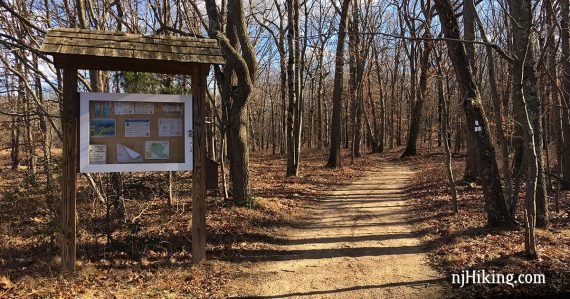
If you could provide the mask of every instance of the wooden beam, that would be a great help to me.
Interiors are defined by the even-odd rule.
[[[62,270],[65,272],[75,272],[76,248],[76,184],[77,180],[76,176],[78,167],[78,134],[79,102],[77,88],[77,70],[74,66],[66,65],[63,69],[63,103],[62,120],[63,142],[63,160],[62,205],[62,237],[61,241],[62,259]]]
[[[201,66],[196,68],[192,76],[192,92],[193,126],[192,130],[193,134],[193,156],[192,195],[192,262],[196,264],[205,259],[206,251],[206,221],[205,217],[206,213],[206,147],[205,120],[205,101],[209,66]]]

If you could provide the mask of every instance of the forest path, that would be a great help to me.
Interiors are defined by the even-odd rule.
[[[408,165],[400,162],[385,160],[377,171],[367,173],[348,185],[337,187],[306,210],[304,225],[282,230],[278,237],[286,240],[277,250],[265,252],[259,261],[243,263],[240,268],[241,274],[229,283],[228,295],[235,297],[288,298],[437,298],[442,296],[445,279],[427,264],[426,249],[421,246],[417,235],[407,221],[407,216],[411,211],[407,202],[408,196],[406,189],[413,173]]]

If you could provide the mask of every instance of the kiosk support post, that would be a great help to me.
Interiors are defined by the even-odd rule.
[[[192,263],[196,264],[205,259],[206,251],[206,230],[205,225],[206,221],[205,217],[206,211],[206,164],[205,166],[206,152],[205,119],[205,94],[207,81],[207,77],[209,70],[209,66],[199,66],[192,74],[192,90],[193,124],[192,126],[193,152],[192,197]]]
[[[79,102],[77,88],[77,69],[70,65],[67,61],[63,69],[63,84],[64,88],[63,93],[62,128],[63,134],[63,167],[62,171],[63,175],[62,190],[62,215],[61,248],[62,255],[61,257],[62,269],[65,272],[75,272],[76,250],[76,184],[77,180],[76,176],[78,168],[78,132]]]

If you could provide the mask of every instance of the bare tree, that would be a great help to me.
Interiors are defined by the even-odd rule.
[[[563,142],[563,156],[567,158],[562,160],[563,170],[562,190],[570,190],[570,159],[567,157],[570,157],[570,116],[569,112],[570,104],[570,15],[569,17],[570,11],[569,7],[570,5],[567,1],[560,1],[560,34],[561,50],[562,78],[562,104],[564,108],[562,116],[563,132],[564,141]]]
[[[482,179],[483,191],[485,199],[487,216],[487,224],[491,227],[502,226],[510,224],[510,217],[508,208],[504,198],[494,149],[487,118],[483,108],[478,88],[473,78],[464,46],[459,40],[459,28],[450,0],[435,0],[435,8],[438,13],[446,41],[449,56],[452,62],[461,93],[462,106],[467,120],[469,131],[476,143],[481,160],[483,170],[482,175]]]
[[[298,157],[300,153],[300,148],[298,145],[301,127],[300,112],[301,107],[300,62],[299,58],[300,54],[299,33],[299,0],[288,0],[287,4],[288,26],[287,34],[288,54],[287,72],[288,92],[289,100],[287,114],[287,176],[297,176],[299,168],[298,161]]]
[[[475,182],[481,174],[480,163],[479,164],[480,158],[478,154],[474,140],[471,139],[471,134],[467,133],[467,154],[465,167],[465,171],[463,179],[464,182]],[[464,39],[467,41],[471,41],[475,40],[475,21],[476,11],[475,0],[463,0]],[[475,48],[473,43],[465,43],[466,52],[472,74],[477,74],[477,66],[475,58]]]
[[[444,89],[443,80],[444,74],[441,67],[441,56],[436,53],[437,73],[436,85],[438,97],[442,111],[441,132],[443,139],[443,144],[445,156],[445,166],[447,175],[448,185],[449,185],[453,212],[457,214],[458,210],[457,187],[454,178],[452,164],[452,155],[450,149],[449,139],[448,137],[450,134],[448,125],[449,113],[449,106],[444,95]]]
[[[223,11],[227,11],[227,24],[225,24],[225,32],[222,31],[221,17],[217,6],[214,0],[206,0],[206,6],[209,19],[209,35],[218,40],[227,63],[223,71],[217,70],[217,76],[221,83],[221,95],[229,107],[228,128],[229,142],[228,146],[231,152],[229,157],[230,165],[230,176],[232,184],[232,195],[235,202],[239,204],[249,204],[251,199],[250,195],[249,172],[248,122],[247,105],[251,95],[257,72],[257,63],[252,44],[249,37],[245,21],[243,1],[239,0],[228,1],[227,7],[223,7]],[[236,85],[233,80],[234,75],[237,81]]]
[[[428,81],[428,74],[430,66],[430,55],[433,48],[433,43],[431,40],[431,26],[432,8],[430,0],[422,1],[422,10],[425,18],[423,26],[424,27],[423,40],[423,47],[420,58],[420,68],[419,89],[417,90],[416,99],[412,104],[411,120],[406,148],[401,157],[413,156],[417,154],[417,142],[421,128],[423,107],[427,97]]]
[[[341,166],[340,148],[341,140],[341,118],[342,100],[343,78],[344,54],[346,31],[348,23],[348,12],[351,0],[343,0],[342,4],[336,51],[334,84],[333,97],[333,104],[330,139],[330,151],[327,166],[333,168],[337,168]]]
[[[509,3],[509,11],[512,18],[513,42],[515,55],[513,80],[514,100],[517,105],[517,116],[523,128],[523,134],[527,169],[525,222],[525,251],[532,259],[537,257],[534,229],[536,222],[536,201],[540,164],[541,157],[536,149],[537,143],[535,130],[540,132],[540,127],[532,120],[540,116],[539,96],[537,87],[536,64],[534,50],[534,42],[531,32],[533,27],[532,20],[532,5],[530,0],[511,1]]]

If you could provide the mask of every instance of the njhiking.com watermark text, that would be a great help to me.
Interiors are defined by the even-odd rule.
[[[521,284],[546,284],[546,279],[544,274],[529,274],[495,273],[494,271],[476,270],[464,270],[459,274],[456,273],[452,274],[452,284],[459,285],[462,289],[465,285],[474,284],[505,284],[514,287]]]

